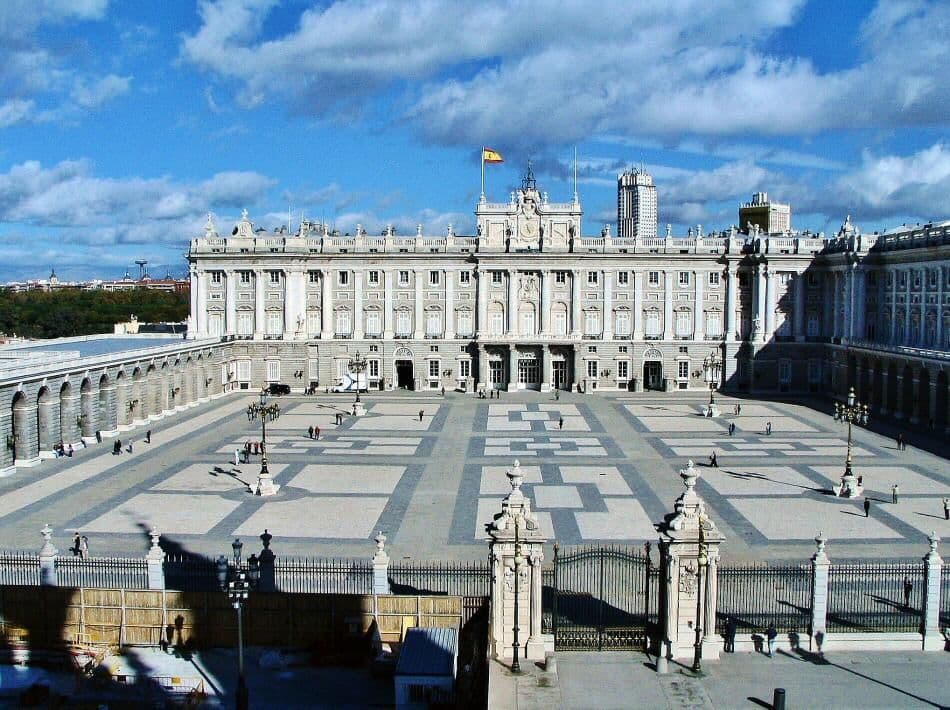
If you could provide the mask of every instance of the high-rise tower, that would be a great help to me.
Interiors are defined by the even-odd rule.
[[[627,170],[618,176],[618,237],[656,238],[657,234],[657,192],[651,175],[640,170]]]

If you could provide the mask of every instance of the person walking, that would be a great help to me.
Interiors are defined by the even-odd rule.
[[[558,422],[559,431],[560,430],[562,430],[564,421],[563,416],[560,416]]]
[[[67,456],[69,457],[73,457],[74,452],[74,448],[72,444],[70,443],[67,450]]]
[[[95,435],[98,444],[102,444],[102,435],[101,430],[96,430]]]
[[[319,425],[314,428],[315,439],[319,441],[320,439],[320,433],[321,431]]]
[[[724,651],[728,653],[735,653],[735,638],[737,630],[737,622],[735,617],[729,617],[726,625],[724,641],[725,639]]]
[[[774,652],[777,635],[777,631],[774,625],[774,622],[770,622],[770,624],[766,631],[767,644],[768,648],[768,658],[774,658]]]
[[[122,444],[121,439],[117,439],[114,445],[114,454],[120,455],[122,451]]]
[[[445,389],[444,384],[442,387],[441,385],[440,392],[441,396],[444,397],[445,395]]]
[[[871,505],[870,499],[865,496],[863,504],[863,508],[865,513],[865,517],[868,518]]]
[[[151,430],[147,430],[145,437],[145,442],[146,444],[150,444],[151,440]]]
[[[419,409],[419,422],[422,422],[423,420],[424,414],[424,410]]]
[[[738,402],[735,405],[735,414],[736,416],[740,415],[741,411],[741,406]]]
[[[899,488],[898,483],[892,486],[892,504],[898,504]]]
[[[913,584],[910,579],[909,576],[905,576],[903,582],[904,604],[905,608],[910,606],[910,597],[913,590]]]
[[[906,449],[906,445],[905,445],[903,433],[899,433],[896,439],[896,442],[898,451],[902,451]]]
[[[72,550],[74,556],[78,557],[80,555],[81,547],[81,534],[77,531],[74,536],[73,541],[73,546]]]
[[[314,428],[312,425],[308,427],[308,438],[313,439],[314,437]]]
[[[127,449],[128,453],[131,454],[133,453],[133,444],[132,440],[130,440]]]
[[[559,401],[560,391],[559,387],[558,389],[557,387],[555,390],[555,400],[558,401]]]
[[[766,424],[766,435],[771,435],[772,431],[772,424],[769,420]]]
[[[240,450],[235,448],[234,453],[234,464],[235,466],[239,465],[240,461]]]
[[[88,540],[87,536],[83,535],[80,540],[79,545],[79,555],[81,559],[88,559],[90,555],[89,551]]]
[[[946,520],[950,521],[950,497],[943,497],[943,507],[945,519]]]
[[[717,455],[715,451],[714,450],[710,456],[710,466],[718,468],[718,462]]]

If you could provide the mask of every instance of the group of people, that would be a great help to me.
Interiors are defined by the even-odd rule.
[[[59,441],[54,447],[54,453],[57,458],[65,456],[68,457],[72,457],[74,454],[74,449],[71,443],[64,447],[63,441]]]
[[[308,438],[313,439],[320,440],[321,430],[319,426],[309,426],[308,429]]]
[[[73,547],[72,549],[73,555],[85,559],[89,559],[89,549],[87,536],[81,534],[77,531],[74,536],[73,541]]]
[[[738,620],[734,617],[729,617],[726,624],[724,636],[724,653],[735,653],[735,640],[738,628]],[[771,621],[764,634],[767,645],[767,656],[773,659],[778,633],[774,623]]]

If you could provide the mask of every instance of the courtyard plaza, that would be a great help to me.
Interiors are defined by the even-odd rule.
[[[717,396],[723,415],[706,419],[699,413],[708,396],[698,393],[573,393],[504,392],[499,399],[481,399],[470,393],[398,392],[363,394],[367,415],[351,417],[353,394],[278,397],[282,416],[267,425],[268,467],[281,487],[275,497],[252,496],[261,456],[234,465],[235,450],[261,438],[260,424],[244,415],[256,392],[234,393],[151,424],[152,442],[146,445],[144,428],[120,434],[124,446],[133,443],[132,452],[114,456],[112,439],[0,479],[0,549],[38,550],[42,526],[52,524],[55,545],[67,555],[75,531],[88,536],[92,556],[143,556],[148,548],[148,532],[154,525],[170,549],[217,557],[239,536],[252,548],[265,528],[274,536],[273,550],[284,556],[370,557],[376,532],[385,532],[394,559],[483,559],[487,553],[486,527],[510,488],[505,472],[518,460],[525,485],[549,543],[641,545],[658,537],[653,524],[661,521],[683,489],[679,471],[691,458],[703,474],[697,489],[726,539],[722,557],[731,562],[807,559],[814,551],[814,535],[823,530],[831,558],[919,558],[931,530],[946,539],[950,526],[943,516],[942,498],[950,495],[948,460],[914,447],[915,431],[905,431],[910,448],[900,453],[891,437],[854,427],[854,469],[872,502],[870,517],[864,517],[863,499],[837,499],[830,491],[843,472],[848,425],[833,421],[828,403],[760,401]],[[707,465],[711,452],[717,453],[719,468]],[[892,485],[899,485],[899,503],[892,503]],[[320,428],[320,439],[308,437],[310,426]]]

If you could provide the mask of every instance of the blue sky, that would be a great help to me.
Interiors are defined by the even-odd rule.
[[[0,5],[0,280],[44,277],[52,265],[62,279],[119,276],[138,259],[148,259],[153,275],[185,273],[182,254],[212,211],[224,233],[246,206],[255,224],[270,229],[305,215],[351,232],[358,223],[375,233],[391,222],[404,234],[421,222],[428,233],[471,232],[479,184],[479,148],[484,144],[503,152],[505,164],[487,168],[488,199],[505,200],[531,158],[540,185],[554,201],[571,198],[571,158],[577,146],[586,235],[616,221],[616,173],[642,163],[658,184],[660,225],[671,223],[676,234],[700,223],[707,232],[737,222],[736,206],[760,189],[792,205],[794,228],[835,231],[848,213],[864,231],[950,217],[950,42],[950,3],[918,0],[851,2],[665,0],[661,2],[448,2],[212,0],[147,3],[100,0],[4,0]]]

